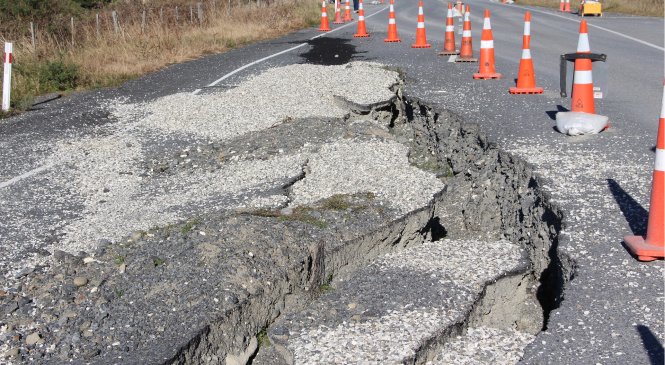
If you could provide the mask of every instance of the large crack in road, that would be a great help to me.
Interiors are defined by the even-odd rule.
[[[300,315],[298,311],[320,295],[321,288],[337,288],[312,304],[312,309],[330,295],[342,295],[352,289],[367,265],[388,253],[403,261],[400,252],[433,255],[451,251],[444,245],[464,245],[459,258],[440,259],[436,271],[446,275],[447,262],[469,268],[440,283],[454,309],[437,312],[442,316],[430,330],[421,332],[416,342],[406,342],[402,363],[419,363],[436,358],[440,349],[471,326],[472,332],[492,328],[513,332],[515,338],[539,331],[569,275],[571,263],[556,256],[556,241],[561,215],[544,197],[529,166],[488,143],[478,127],[463,123],[460,117],[403,95],[400,87],[386,83],[393,90],[381,101],[364,105],[334,94],[328,102],[344,109],[341,118],[287,118],[278,123],[268,121],[267,128],[220,141],[196,142],[178,153],[132,156],[142,145],[143,131],[136,127],[135,136],[71,145],[72,156],[108,156],[101,166],[119,156],[124,165],[112,181],[99,177],[77,186],[92,206],[104,205],[99,197],[138,181],[141,193],[128,195],[135,201],[144,200],[135,211],[117,212],[140,220],[152,211],[163,214],[152,202],[163,201],[189,218],[179,221],[171,218],[157,225],[144,220],[134,231],[105,225],[103,220],[85,224],[100,232],[109,230],[121,235],[89,244],[78,240],[73,255],[60,251],[42,264],[20,273],[3,298],[3,309],[9,320],[3,330],[9,347],[30,339],[19,358],[27,361],[74,360],[78,362],[111,363],[118,361],[161,363],[218,363],[246,353],[258,333],[268,327],[274,337],[274,323]],[[293,172],[260,184],[247,175],[248,187],[227,193],[228,199],[212,182],[225,174],[241,180],[251,164],[259,164],[258,175],[270,171]],[[484,257],[479,266],[497,267],[466,283],[464,276],[474,273],[474,255],[496,251],[496,257]],[[377,66],[359,64],[354,67],[380,70],[387,76],[396,75]],[[418,288],[417,274],[400,282]],[[93,218],[101,212],[89,207],[83,212]],[[376,319],[382,317],[381,307],[370,311]],[[369,296],[357,309],[375,301]],[[177,176],[186,182],[174,186]],[[404,300],[414,299],[405,291]],[[154,126],[154,114],[147,124]]]

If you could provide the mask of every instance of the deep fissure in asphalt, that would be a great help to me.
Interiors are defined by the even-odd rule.
[[[424,222],[416,210],[403,219],[420,221],[422,234],[432,239],[455,237],[505,238],[519,245],[527,252],[531,265],[522,267],[485,286],[463,322],[454,324],[426,341],[407,362],[418,363],[431,358],[446,342],[464,333],[469,326],[485,325],[502,328],[511,328],[534,333],[546,328],[549,315],[563,301],[563,285],[573,277],[574,263],[566,257],[559,257],[556,250],[562,215],[558,208],[550,204],[531,167],[527,163],[500,150],[498,146],[488,142],[476,124],[465,124],[462,118],[446,110],[438,110],[416,99],[404,96],[396,89],[397,96],[387,105],[353,107],[347,121],[372,118],[388,124],[397,140],[411,147],[409,159],[416,166],[422,165],[432,156],[436,157],[435,175],[446,179],[447,191],[437,195],[432,202],[435,214]],[[318,291],[306,290],[296,294],[287,289],[273,292],[285,298],[257,298],[243,302],[222,321],[203,332],[173,360],[178,363],[196,363],[213,349],[235,354],[248,350],[244,347],[219,345],[220,334],[231,331],[250,334],[246,338],[252,338],[276,322],[284,315],[296,311],[319,295]],[[354,270],[361,268],[375,257],[336,257],[340,252],[329,253],[318,246],[311,249],[312,255],[304,269],[311,288],[350,277]],[[520,309],[516,302],[534,300],[539,304],[535,310]],[[376,245],[375,255],[387,253],[397,245],[397,241],[389,245]],[[277,312],[262,306],[282,303]],[[379,240],[386,240],[380,234],[374,236]],[[323,252],[330,257],[321,258]]]

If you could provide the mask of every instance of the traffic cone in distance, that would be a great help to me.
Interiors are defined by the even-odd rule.
[[[333,24],[343,24],[344,22],[341,17],[340,5],[340,1],[342,0],[337,0],[335,1],[336,5],[335,7],[336,9],[336,18]]]
[[[460,53],[457,51],[455,46],[454,31],[454,27],[452,9],[452,3],[448,3],[448,7],[446,25],[446,30],[444,44],[444,51],[437,54],[441,55],[456,55]]]
[[[533,64],[530,52],[530,12],[526,12],[525,16],[525,20],[523,40],[523,46],[522,57],[520,62],[519,71],[517,82],[517,86],[509,88],[509,92],[512,94],[539,94],[543,93],[543,88],[536,87]]]
[[[461,0],[457,0],[456,7],[456,8],[459,12],[463,12],[463,6]]]
[[[466,10],[464,14],[464,19],[463,32],[460,52],[459,57],[455,58],[455,62],[478,62],[478,59],[473,57],[472,42],[470,18],[470,10],[469,6],[466,6]]]
[[[572,102],[571,111],[576,112],[582,112],[595,114],[595,108],[593,92],[592,71],[592,61],[589,59],[575,59],[572,93]],[[581,21],[580,31],[577,49],[577,53],[591,53],[589,43],[586,21]]]
[[[566,12],[571,12],[570,5],[570,0],[566,0],[565,3],[565,7],[563,11]]]
[[[346,0],[345,12],[345,16],[343,20],[344,21],[351,21],[355,20],[351,17],[351,14],[349,0]]]
[[[560,7],[558,11],[560,12],[564,12],[564,6],[565,0],[561,0],[560,3]]]
[[[490,16],[490,11],[486,9],[485,14],[484,25],[481,38],[480,61],[479,73],[473,75],[473,79],[499,79],[503,76],[495,71],[494,53],[493,36],[491,31]]]
[[[412,45],[412,48],[429,48],[432,46],[429,44],[427,44],[426,38],[426,34],[424,22],[424,17],[422,5],[422,1],[419,1],[419,6],[418,21],[417,26],[416,43]]]
[[[364,17],[363,3],[362,0],[359,0],[359,11],[358,15],[359,19],[358,26],[358,33],[353,35],[355,37],[369,37],[370,35],[366,33],[366,27]]]
[[[624,241],[631,252],[637,256],[638,260],[645,261],[651,261],[665,257],[665,92],[664,92],[658,130],[656,149],[655,164],[653,175],[648,219],[647,232],[646,237],[640,236],[628,236],[624,237]]]
[[[321,24],[321,28],[317,30],[319,31],[330,31],[331,29],[328,22],[326,5],[326,1],[324,0],[322,3],[322,11]]]
[[[401,42],[401,39],[398,38],[397,34],[394,9],[393,0],[390,0],[389,22],[388,38],[383,41],[386,42]]]

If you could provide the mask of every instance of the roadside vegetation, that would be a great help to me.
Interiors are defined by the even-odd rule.
[[[602,0],[601,3],[603,12],[619,13],[623,14],[656,17],[664,17],[664,4],[663,0],[633,0],[629,1],[621,0]],[[560,0],[515,0],[515,4],[533,6],[549,7],[558,9],[560,6]],[[577,11],[579,8],[580,0],[574,0],[570,2],[571,11]]]
[[[0,0],[0,40],[13,43],[13,63],[11,105],[16,113],[30,108],[36,96],[53,92],[64,93],[71,91],[116,86],[124,82],[162,69],[170,65],[195,59],[203,55],[222,52],[264,39],[274,38],[298,29],[316,26],[320,21],[320,1],[313,0],[201,0],[203,20],[199,22],[197,1],[172,0]],[[34,24],[35,44],[33,49],[30,25]],[[113,10],[117,12],[117,33],[112,16]],[[74,32],[71,27],[71,17],[74,17]]]

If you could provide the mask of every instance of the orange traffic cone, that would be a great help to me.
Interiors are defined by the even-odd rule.
[[[572,95],[572,104],[571,111],[576,112],[582,112],[595,114],[595,108],[593,91],[592,72],[592,61],[589,59],[575,59]],[[586,21],[581,21],[580,31],[577,49],[577,53],[591,53],[590,50]]]
[[[401,39],[398,38],[397,33],[395,19],[395,15],[394,11],[393,0],[390,0],[389,22],[388,38],[383,41],[388,42],[401,42]]]
[[[558,11],[560,12],[564,12],[564,5],[565,1],[563,0],[561,0],[560,3],[560,7]]]
[[[456,7],[457,10],[461,13],[463,11],[463,7],[462,2],[461,0],[457,0]]]
[[[485,12],[484,26],[481,38],[480,61],[479,73],[473,75],[473,79],[499,79],[503,76],[495,72],[494,51],[493,38],[490,21],[490,13],[488,9]]]
[[[570,0],[566,0],[565,3],[565,7],[563,11],[566,12],[571,12],[570,5]]]
[[[460,55],[455,60],[455,62],[478,62],[478,59],[473,57],[472,42],[470,18],[470,10],[469,6],[466,6],[466,10],[464,14],[464,20],[462,40],[461,47]]]
[[[437,54],[441,55],[456,55],[460,53],[457,51],[455,45],[454,32],[454,28],[452,12],[452,3],[448,3],[447,19],[446,24],[446,30],[444,44],[444,51]]]
[[[326,5],[326,1],[324,0],[322,3],[322,9],[321,24],[321,28],[317,30],[319,31],[330,31],[331,29],[328,22]]]
[[[412,45],[412,48],[429,48],[432,46],[429,44],[427,44],[426,38],[426,34],[424,22],[424,17],[422,5],[422,0],[419,3],[419,8],[417,28],[416,43]]]
[[[355,37],[369,37],[370,35],[366,33],[366,27],[364,17],[364,13],[362,0],[359,0],[359,9],[358,17],[359,15],[358,29],[358,33],[353,35]]]
[[[525,17],[522,58],[521,58],[517,83],[517,87],[508,88],[511,94],[539,94],[543,93],[543,88],[536,87],[533,64],[530,52],[530,12],[526,12]]]
[[[336,5],[336,20],[332,23],[335,24],[343,24],[344,22],[341,17],[340,5],[340,1],[342,0],[337,0],[335,1]]]
[[[345,16],[343,20],[344,21],[351,21],[355,20],[351,17],[350,5],[349,4],[349,0],[346,0],[345,12]]]
[[[638,260],[645,261],[650,261],[665,257],[665,92],[663,97],[661,113],[659,121],[656,149],[655,164],[653,175],[647,231],[646,238],[642,236],[628,236],[624,237],[624,241],[631,252],[637,256]]]

